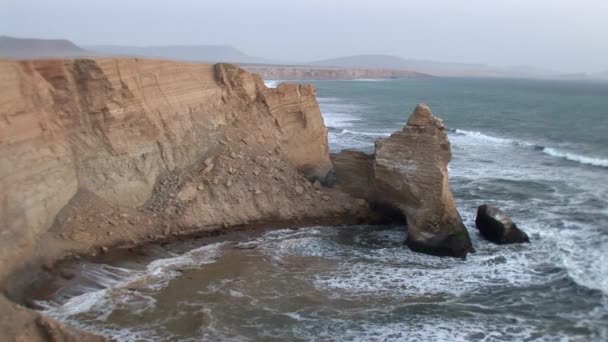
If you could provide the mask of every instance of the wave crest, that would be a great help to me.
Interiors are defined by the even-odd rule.
[[[554,148],[541,145],[539,145],[524,141],[517,141],[512,139],[495,137],[484,134],[480,132],[457,129],[450,129],[449,132],[481,140],[498,144],[508,144],[530,148],[541,151],[547,155],[558,158],[565,159],[570,161],[592,166],[608,168],[608,159],[587,156],[574,153],[561,151]]]
[[[545,147],[541,150],[546,154],[555,157],[564,159],[576,162],[583,164],[601,167],[608,168],[608,160],[600,158],[590,157],[573,153],[565,152],[557,150],[549,147]]]

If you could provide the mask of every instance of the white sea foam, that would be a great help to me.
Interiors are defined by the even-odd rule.
[[[544,147],[542,151],[546,154],[554,157],[561,158],[579,163],[584,164],[595,166],[608,168],[608,159],[604,159],[595,157],[591,157],[567,152],[560,151],[553,148],[548,147]]]
[[[283,81],[277,80],[266,80],[265,79],[264,84],[267,88],[275,88]]]
[[[92,270],[84,275],[93,280],[102,288],[81,293],[66,300],[59,300],[40,302],[42,306],[46,308],[46,312],[52,316],[65,319],[84,312],[97,311],[100,317],[107,316],[115,307],[115,302],[128,302],[132,311],[137,311],[137,302],[143,302],[142,306],[144,310],[155,303],[153,299],[140,293],[134,293],[127,288],[144,288],[157,291],[166,286],[170,280],[179,275],[178,269],[193,267],[214,262],[221,254],[221,248],[227,243],[215,243],[195,249],[174,257],[156,260],[147,265],[145,270],[132,270],[104,265],[97,267],[88,267]]]
[[[608,159],[602,159],[604,158],[586,156],[571,152],[566,152],[550,147],[542,146],[524,141],[496,137],[484,134],[480,132],[455,129],[454,133],[466,136],[477,140],[499,144],[508,144],[521,146],[530,148],[530,147],[539,149],[544,153],[550,156],[564,159],[582,164],[600,167],[604,167],[608,168]]]
[[[342,129],[339,134],[351,134],[367,136],[372,137],[387,137],[391,135],[391,133],[385,132],[369,132],[355,131],[347,129]]]
[[[495,137],[487,135],[477,131],[470,131],[458,129],[454,129],[454,133],[464,135],[475,139],[485,141],[502,144],[513,144],[514,140],[510,139]]]
[[[347,113],[328,112],[324,112],[323,115],[324,121],[326,126],[329,127],[341,128],[342,127],[348,127],[352,126],[353,122],[360,121],[361,119],[357,117]]]

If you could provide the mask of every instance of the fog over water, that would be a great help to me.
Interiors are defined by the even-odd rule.
[[[234,0],[214,1],[180,0],[169,2],[157,0],[107,1],[39,0],[1,0],[0,5],[0,34],[29,37],[70,39],[81,45],[113,44],[124,45],[217,44],[233,45],[252,55],[279,61],[306,61],[358,54],[391,54],[413,59],[424,59],[464,63],[482,63],[501,67],[527,65],[537,68],[547,68],[563,73],[608,71],[608,20],[608,2],[601,0],[556,0],[462,1],[434,0],[428,1],[350,0],[290,2],[275,0]]]

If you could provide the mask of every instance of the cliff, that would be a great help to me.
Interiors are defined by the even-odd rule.
[[[246,225],[288,222],[293,226],[320,223],[355,222],[367,217],[367,206],[346,194],[321,186],[332,181],[333,169],[328,153],[327,134],[312,86],[284,84],[275,89],[267,89],[259,76],[227,64],[207,65],[136,59],[76,59],[68,60],[0,61],[0,199],[0,286],[8,296],[18,299],[21,286],[40,265],[48,267],[56,260],[74,254],[102,252],[111,246],[132,245],[177,235],[241,227]],[[36,314],[25,311],[35,328]],[[12,312],[6,305],[0,305],[0,312]]]
[[[269,80],[343,80],[364,79],[421,78],[432,77],[431,75],[413,71],[406,70],[390,69],[341,68],[329,67],[301,66],[278,66],[256,65],[242,65],[246,70],[258,74],[263,78]]]

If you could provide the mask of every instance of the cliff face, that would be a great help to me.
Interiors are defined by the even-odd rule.
[[[49,229],[59,211],[81,190],[86,190],[113,205],[137,208],[149,200],[159,176],[196,164],[225,147],[220,142],[228,127],[242,127],[236,136],[255,142],[265,139],[264,148],[270,151],[277,145],[277,156],[309,177],[322,179],[331,172],[325,127],[311,86],[284,85],[276,89],[267,89],[260,78],[231,65],[207,65],[133,59],[46,60],[21,62],[0,61],[0,185],[2,189],[0,209],[0,260],[5,260],[29,245]]]
[[[360,152],[346,151],[333,156],[334,163],[340,188],[357,197],[368,199],[381,208],[388,206],[401,212],[407,222],[408,236],[406,243],[413,250],[432,254],[454,256],[464,256],[473,250],[468,233],[456,208],[449,185],[447,165],[451,159],[451,149],[442,121],[434,117],[427,105],[419,105],[411,115],[403,129],[394,133],[389,138],[377,140],[374,155],[370,156]]]
[[[433,77],[427,74],[405,70],[379,69],[347,68],[318,67],[296,66],[264,66],[244,65],[245,70],[261,75],[264,79],[275,80],[342,80],[365,79],[411,78],[416,78]]]

